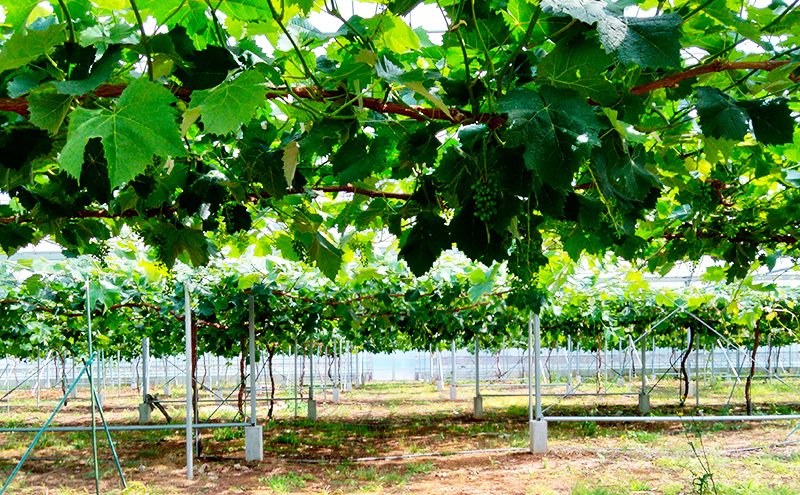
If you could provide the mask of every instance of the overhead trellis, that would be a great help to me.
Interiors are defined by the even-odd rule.
[[[663,2],[615,3],[602,0],[538,1],[394,1],[353,12],[335,0],[153,1],[6,1],[0,37],[0,189],[10,200],[0,207],[0,248],[8,254],[48,236],[72,252],[103,255],[108,239],[131,227],[169,268],[179,259],[200,267],[227,247],[243,253],[247,246],[314,265],[332,280],[368,231],[387,230],[397,237],[401,256],[416,275],[425,274],[453,244],[470,258],[488,264],[508,260],[517,292],[534,285],[537,271],[548,261],[542,245],[562,248],[572,259],[610,252],[666,272],[676,261],[708,255],[727,262],[726,279],[743,279],[758,266],[773,266],[777,257],[797,255],[798,116],[797,4],[737,5],[689,0],[674,6]],[[442,34],[415,20],[435,16],[447,27]]]

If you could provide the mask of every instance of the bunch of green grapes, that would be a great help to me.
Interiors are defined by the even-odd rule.
[[[502,193],[494,180],[490,178],[486,178],[485,180],[476,182],[472,184],[473,194],[473,198],[475,202],[475,216],[480,220],[487,223],[491,222],[502,199]]]
[[[307,262],[308,260],[308,252],[306,247],[304,243],[295,237],[292,241],[292,248],[294,252],[298,257],[300,261]]]
[[[102,268],[108,268],[107,258],[110,252],[110,248],[105,240],[103,240],[96,243],[93,243],[94,249],[91,255],[98,263]]]
[[[167,239],[163,235],[155,233],[151,228],[145,227],[141,228],[133,228],[134,232],[152,249],[152,253],[157,263],[168,266],[166,254]]]

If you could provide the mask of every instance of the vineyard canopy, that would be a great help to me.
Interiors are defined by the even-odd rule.
[[[547,259],[542,249],[562,248],[570,257],[611,252],[665,271],[676,261],[709,255],[726,262],[725,277],[732,281],[783,256],[796,256],[800,230],[800,135],[797,131],[800,16],[798,2],[656,1],[541,0],[433,1],[398,0],[373,4],[312,0],[57,0],[1,0],[4,14],[0,44],[0,190],[10,198],[0,208],[0,248],[8,254],[48,236],[73,253],[103,255],[107,240],[129,228],[140,235],[168,268],[178,259],[201,266],[227,245],[235,252],[279,253],[292,261],[304,260],[335,279],[345,258],[372,239],[364,233],[387,230],[396,236],[400,254],[414,274],[422,275],[453,245],[472,259],[487,264],[505,260],[518,285],[528,286]],[[427,30],[434,17],[443,30]]]

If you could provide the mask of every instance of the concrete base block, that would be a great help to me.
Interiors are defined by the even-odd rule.
[[[442,392],[443,390],[443,383],[441,380],[437,379],[436,384],[437,388],[437,392]]]
[[[350,382],[346,382],[345,385],[344,391],[347,392],[352,392],[352,383]]]
[[[657,378],[655,374],[651,374],[650,377],[650,382],[655,383],[657,380]]]
[[[170,387],[168,384],[163,386],[163,392],[164,396],[169,396],[170,394]]]
[[[476,419],[480,419],[484,416],[483,405],[483,397],[479,396],[475,396],[473,401],[474,405],[473,417]]]
[[[139,406],[139,424],[149,424],[151,421],[151,412],[150,405],[146,403],[140,403]]]
[[[99,393],[97,395],[98,406],[102,408],[104,404],[104,395],[105,394]]]
[[[259,426],[249,426],[245,427],[245,455],[246,461],[263,461],[263,426],[257,425]]]
[[[640,393],[638,396],[638,405],[639,409],[642,414],[646,414],[650,413],[650,398],[649,394]]]
[[[457,387],[455,386],[450,386],[450,400],[457,400]]]
[[[334,388],[332,391],[332,400],[333,402],[338,404],[340,401],[339,393],[340,395],[340,393],[338,388]]]
[[[625,383],[624,379],[622,378],[618,378],[616,381],[616,386],[622,388],[620,387],[624,387]]]
[[[316,400],[312,399],[309,399],[307,403],[308,411],[308,419],[311,421],[317,421],[317,404]]]
[[[538,453],[547,453],[547,438],[548,434],[547,429],[547,422],[542,420],[530,421],[530,452],[535,454]]]
[[[78,392],[77,394],[78,387],[76,386],[72,391],[70,395],[71,398],[77,398],[78,396]]]
[[[687,397],[694,397],[696,388],[695,383],[695,382],[690,381],[689,384],[688,388]]]

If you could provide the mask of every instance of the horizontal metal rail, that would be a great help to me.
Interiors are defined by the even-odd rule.
[[[546,416],[542,419],[549,422],[662,422],[683,422],[687,423],[696,422],[724,422],[747,421],[771,421],[794,420],[800,420],[800,415],[754,415],[706,416],[584,416]]]
[[[128,425],[108,426],[108,430],[113,431],[136,431],[159,430],[186,430],[186,424],[172,424],[170,425]],[[224,428],[249,427],[253,425],[250,423],[205,423],[191,425],[195,429]],[[91,431],[92,427],[76,427],[48,427],[44,432],[87,432]],[[19,432],[24,433],[41,431],[41,428],[31,427],[20,427],[18,428],[0,428],[0,433],[14,433]]]

